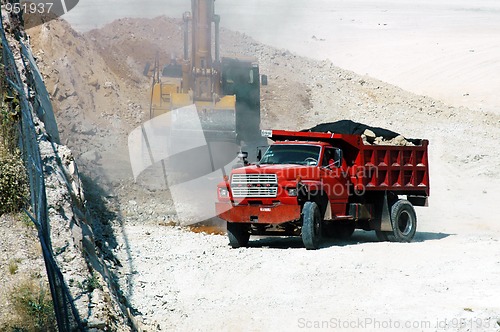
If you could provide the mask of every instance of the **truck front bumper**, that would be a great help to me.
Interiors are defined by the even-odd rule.
[[[226,203],[216,202],[216,212],[219,217],[229,222],[246,223],[280,224],[281,223],[288,222],[300,219],[300,215],[301,213],[299,205],[289,205],[279,204],[270,206],[234,205],[230,202]]]

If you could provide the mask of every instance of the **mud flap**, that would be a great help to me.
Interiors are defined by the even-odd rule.
[[[376,211],[375,215],[375,219],[371,220],[369,224],[372,230],[388,232],[392,232],[392,225],[388,201],[387,192],[384,192],[383,196],[381,195],[375,202],[375,209]]]

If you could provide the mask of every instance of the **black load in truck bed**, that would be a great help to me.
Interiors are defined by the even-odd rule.
[[[385,140],[390,140],[400,135],[400,134],[387,129],[382,128],[378,127],[372,127],[365,124],[360,123],[349,120],[341,120],[339,121],[319,124],[311,128],[302,130],[302,132],[328,132],[342,134],[362,135],[367,129],[372,131],[377,137],[381,137]],[[420,140],[408,139],[406,140],[415,144],[419,144]]]

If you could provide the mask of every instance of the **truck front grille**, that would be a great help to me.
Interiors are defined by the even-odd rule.
[[[231,180],[231,187],[232,193],[234,198],[259,197],[277,197],[278,191],[278,183],[276,174],[233,174]]]

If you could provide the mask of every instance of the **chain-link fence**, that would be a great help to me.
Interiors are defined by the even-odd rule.
[[[5,73],[6,84],[2,87],[18,98],[21,115],[20,128],[20,145],[28,175],[30,187],[31,210],[26,212],[36,225],[45,263],[59,331],[80,331],[84,329],[68,288],[52,253],[49,224],[43,168],[33,116],[34,109],[39,117],[45,121],[45,127],[52,142],[58,142],[59,138],[57,128],[48,94],[30,50],[21,43],[21,57],[17,62],[21,61],[24,68],[23,72],[26,78],[26,89],[16,65],[16,60],[7,40],[2,19],[0,18],[1,27],[2,55],[3,69]]]

